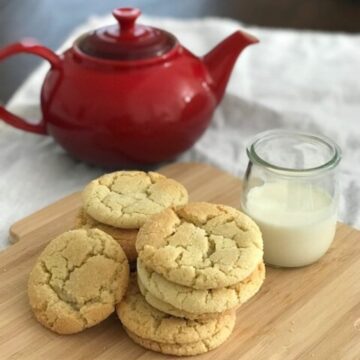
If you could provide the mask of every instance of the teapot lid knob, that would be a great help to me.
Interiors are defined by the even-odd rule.
[[[136,23],[137,18],[141,15],[141,11],[136,8],[125,7],[127,8],[117,8],[112,13],[118,24],[100,28],[83,35],[75,42],[78,49],[87,55],[102,59],[124,61],[140,60],[153,58],[157,58],[167,53],[177,45],[177,40],[174,36],[163,30],[154,27],[146,26]]]
[[[135,23],[137,19],[141,14],[140,10],[136,8],[120,8],[113,10],[112,14],[118,22],[120,26],[121,32],[129,33],[133,31],[135,27]]]

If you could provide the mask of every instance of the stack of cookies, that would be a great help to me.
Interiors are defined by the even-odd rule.
[[[87,185],[82,193],[83,207],[77,217],[75,228],[83,228],[88,229],[97,228],[109,234],[120,244],[126,255],[130,264],[135,263],[137,256],[135,245],[137,234],[139,229],[150,215],[157,213],[170,206],[186,204],[188,200],[187,190],[179,183],[160,174],[153,172],[146,173],[139,171],[120,171],[104,175],[99,178],[94,180]]]
[[[126,332],[133,341],[146,348],[158,352],[180,356],[185,356],[194,355],[206,352],[222,344],[230,335],[234,327],[236,318],[234,311],[222,314],[214,318],[199,320],[188,320],[184,318],[171,316],[164,312],[158,310],[146,302],[144,297],[139,290],[135,276],[130,281],[128,291],[124,299],[117,307],[117,312]]]
[[[265,268],[263,262],[263,246],[261,234],[256,224],[244,214],[230,207],[206,203],[190,203],[186,205],[170,208],[150,217],[138,233],[136,247],[138,252],[137,269],[137,284],[132,284],[122,303],[117,306],[117,311],[126,331],[135,342],[149,349],[175,355],[193,355],[208,351],[220,345],[230,336],[235,320],[235,310],[242,304],[254,296],[261,286],[265,277]],[[182,339],[181,334],[192,334]],[[193,329],[202,329],[199,333]]]

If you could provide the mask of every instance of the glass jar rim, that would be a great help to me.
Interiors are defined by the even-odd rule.
[[[340,147],[332,140],[326,136],[314,134],[293,130],[276,129],[275,129],[262,132],[253,137],[247,146],[246,149],[249,160],[253,163],[261,166],[271,171],[285,175],[294,175],[294,174],[307,176],[316,174],[333,169],[339,164],[342,156]],[[288,138],[292,136],[301,137],[305,139],[315,141],[328,147],[332,154],[331,159],[318,166],[303,168],[295,168],[278,166],[262,158],[256,151],[256,147],[261,141],[268,140],[272,138],[286,137]]]

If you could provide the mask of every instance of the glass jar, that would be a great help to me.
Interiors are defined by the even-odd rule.
[[[334,238],[336,227],[339,189],[337,179],[337,167],[341,158],[340,149],[335,143],[326,137],[285,130],[272,130],[260,134],[253,139],[247,149],[249,161],[245,176],[241,201],[242,208],[259,226],[263,235],[264,245],[264,259],[267,264],[283,267],[297,267],[311,264],[323,256],[329,248]]]

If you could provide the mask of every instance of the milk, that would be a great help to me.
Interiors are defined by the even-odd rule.
[[[337,218],[335,201],[327,192],[309,183],[286,181],[279,181],[271,183],[271,182],[250,189],[246,196],[245,204],[243,204],[244,210],[259,226],[263,234],[264,246],[264,258],[266,263],[278,266],[295,267],[307,265],[316,261],[323,256],[330,246],[334,237]]]

